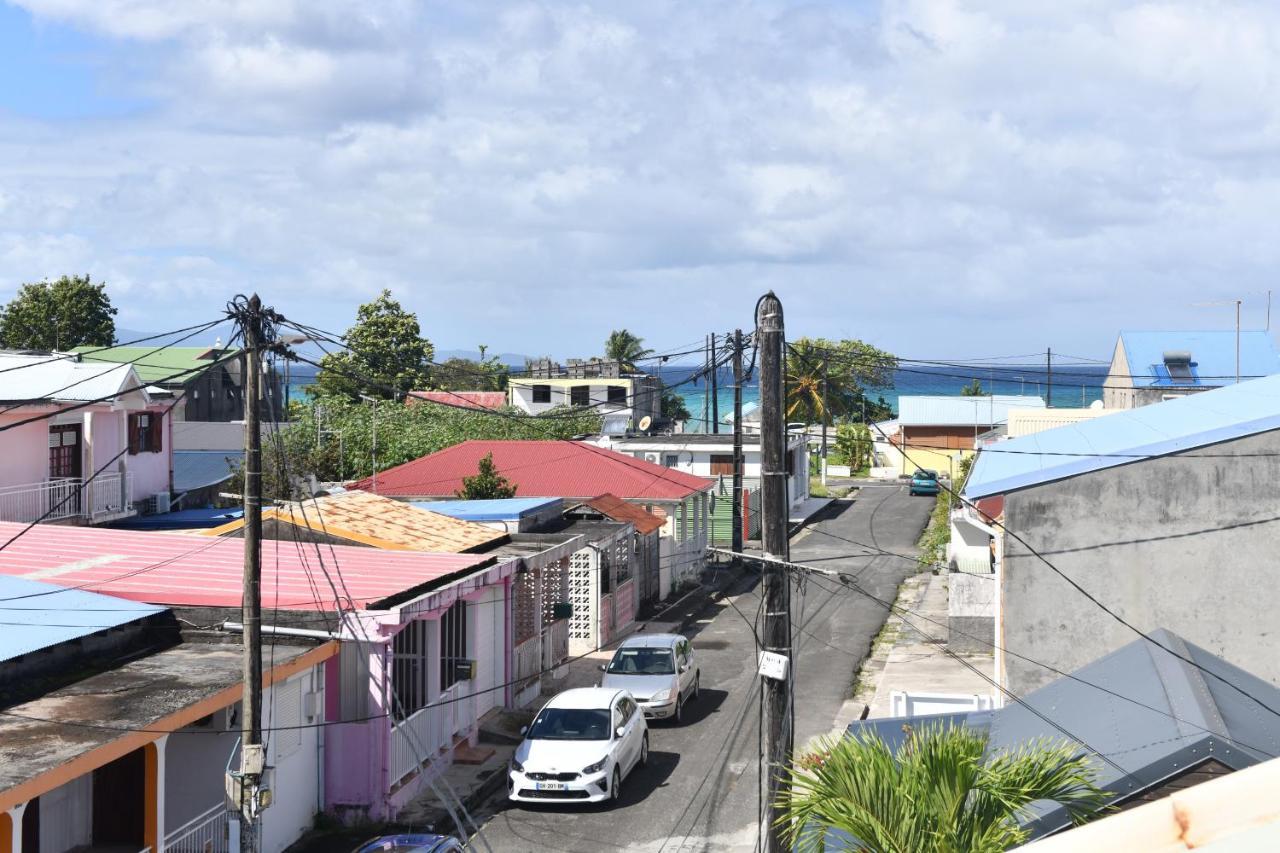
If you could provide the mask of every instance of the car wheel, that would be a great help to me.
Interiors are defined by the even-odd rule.
[[[683,719],[683,704],[682,697],[678,696],[673,714],[671,719],[677,725],[682,723]]]
[[[611,803],[616,804],[620,800],[622,780],[619,767],[615,767],[611,778],[610,789],[610,799]]]
[[[646,732],[643,738],[640,755],[636,766],[643,767],[647,765],[649,757],[649,738]]]
[[[695,675],[694,684],[689,698],[694,701],[698,699],[700,692],[700,673]]]

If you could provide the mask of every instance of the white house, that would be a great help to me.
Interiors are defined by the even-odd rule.
[[[533,364],[527,376],[513,377],[508,381],[509,404],[529,414],[540,414],[558,406],[593,407],[604,416],[603,432],[620,433],[637,428],[646,417],[655,422],[661,417],[662,382],[656,377],[639,373],[622,373],[615,362],[570,360],[567,367],[546,360]]]

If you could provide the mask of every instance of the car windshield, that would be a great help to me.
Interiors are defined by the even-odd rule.
[[[919,479],[932,480],[937,478],[936,472],[925,470],[917,471],[916,478]]]
[[[622,648],[617,651],[608,666],[607,672],[611,674],[628,675],[667,675],[674,674],[673,656],[669,649],[655,648]]]
[[[608,740],[610,731],[610,713],[608,709],[545,708],[540,712],[526,735],[528,739],[562,740]]]

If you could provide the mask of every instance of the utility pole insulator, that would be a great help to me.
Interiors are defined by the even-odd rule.
[[[776,666],[785,674],[783,678],[762,678],[765,751],[761,772],[765,777],[766,825],[760,829],[763,853],[783,853],[787,848],[779,821],[786,815],[780,803],[784,769],[790,766],[793,748],[792,685],[795,679],[791,645],[790,582],[782,565],[773,561],[764,564],[763,583],[765,616],[760,640],[766,651],[786,660]],[[781,301],[771,291],[757,303],[756,330],[760,367],[762,478],[762,545],[765,556],[781,560],[789,559],[786,436],[783,364],[784,324]]]

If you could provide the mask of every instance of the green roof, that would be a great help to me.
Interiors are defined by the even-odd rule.
[[[122,346],[103,350],[93,346],[79,346],[71,351],[78,353],[88,353],[83,360],[88,363],[132,363],[141,381],[148,383],[157,383],[184,371],[195,371],[208,366],[215,359],[213,348],[209,346],[187,347],[169,347],[157,350],[157,346]],[[182,384],[195,376],[194,372],[190,375],[168,380],[167,384]],[[237,350],[224,348],[218,351],[220,356]]]

